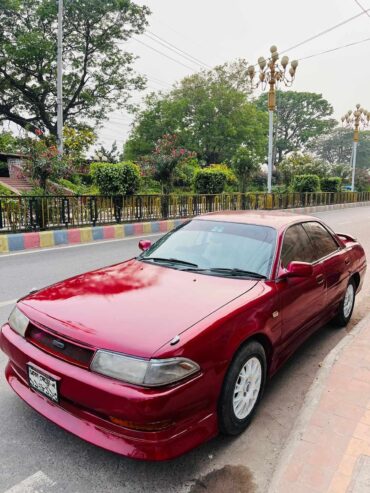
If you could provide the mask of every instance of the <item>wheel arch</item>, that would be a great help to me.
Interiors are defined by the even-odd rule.
[[[266,356],[267,367],[266,369],[268,374],[271,365],[273,354],[273,345],[271,341],[267,335],[263,333],[259,332],[250,335],[239,344],[234,353],[233,359],[238,352],[246,345],[251,342],[257,342],[261,344],[265,352]]]
[[[359,273],[357,272],[356,272],[352,274],[350,279],[353,279],[355,283],[356,287],[356,292],[360,284],[361,278]]]

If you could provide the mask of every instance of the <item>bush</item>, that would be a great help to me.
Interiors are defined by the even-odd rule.
[[[101,194],[106,195],[132,195],[139,189],[140,183],[140,170],[138,166],[132,162],[110,163],[97,162],[91,164],[91,173],[94,184],[99,188]]]
[[[238,184],[238,180],[232,168],[225,164],[210,164],[210,169],[217,171],[219,171],[225,173],[226,177],[226,184],[231,187],[237,186]]]
[[[99,194],[99,190],[96,185],[86,185],[82,183],[78,184],[72,181],[65,179],[59,179],[58,182],[60,185],[70,190],[76,194],[77,195],[95,195]]]
[[[322,178],[320,182],[321,186],[321,191],[326,192],[337,192],[341,191],[342,178],[338,177],[329,177],[327,178]]]
[[[198,171],[195,176],[194,184],[196,193],[203,194],[216,194],[221,193],[224,191],[227,181],[227,174],[223,171],[212,168],[207,168]]]
[[[320,180],[319,176],[311,174],[307,174],[303,175],[297,175],[293,177],[292,187],[294,192],[315,192],[320,191]]]
[[[156,180],[152,179],[154,178],[144,176],[144,177],[141,178],[141,183],[139,193],[142,194],[161,194],[162,192],[162,187],[160,183]]]
[[[9,189],[1,184],[0,185],[0,196],[11,196],[16,194]]]
[[[174,175],[174,187],[180,187],[185,188],[190,190],[193,184],[195,175],[200,168],[197,158],[189,158],[179,163],[175,170]]]

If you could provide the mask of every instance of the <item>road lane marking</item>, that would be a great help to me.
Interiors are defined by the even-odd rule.
[[[125,241],[142,239],[152,237],[158,237],[166,233],[160,233],[142,235],[134,236],[135,237],[117,238],[115,239],[98,241],[72,245],[56,246],[48,248],[39,249],[31,250],[26,250],[22,251],[3,254],[0,253],[0,259],[13,256],[22,255],[41,253],[51,251],[55,251],[73,248],[85,247],[102,245],[121,241]]]
[[[5,491],[4,493],[46,493],[50,491],[50,488],[57,484],[53,481],[46,475],[41,471],[39,471],[34,474],[30,476],[16,485]]]
[[[0,308],[11,305],[15,304],[18,300],[18,298],[15,299],[1,302],[0,303]]]

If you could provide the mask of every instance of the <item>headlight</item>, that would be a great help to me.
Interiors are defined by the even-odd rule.
[[[11,328],[24,338],[29,322],[29,319],[15,306],[12,311],[9,317],[8,322]]]
[[[181,380],[200,370],[199,365],[189,359],[183,358],[156,359],[146,360],[135,358],[112,352],[102,350],[98,350],[91,364],[91,370],[129,383],[149,387],[153,387],[165,385]]]

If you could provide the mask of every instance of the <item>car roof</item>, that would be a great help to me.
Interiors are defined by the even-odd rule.
[[[312,216],[304,215],[286,211],[263,211],[238,210],[234,211],[227,211],[213,212],[198,216],[194,219],[216,221],[230,222],[261,225],[271,227],[275,229],[280,229],[282,228],[298,222],[310,220],[317,221],[317,218]]]

